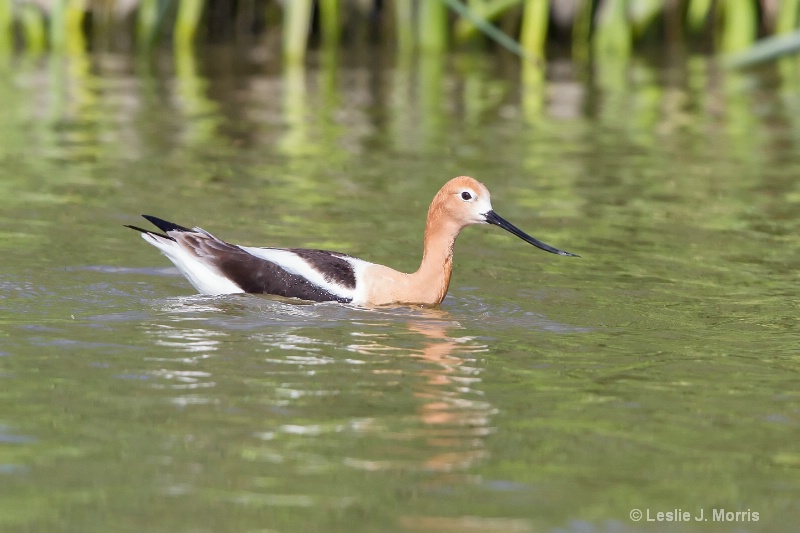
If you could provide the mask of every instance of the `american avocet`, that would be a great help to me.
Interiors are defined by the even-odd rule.
[[[447,292],[452,272],[454,243],[461,230],[468,225],[485,223],[497,225],[542,250],[564,256],[578,256],[550,246],[530,236],[495,213],[492,208],[489,190],[474,178],[462,176],[448,181],[435,196],[429,208],[426,223],[422,261],[418,270],[410,275],[340,253],[313,249],[294,249],[250,247],[230,244],[197,227],[190,229],[152,216],[142,215],[165,233],[127,226],[141,232],[144,239],[162,251],[199,292],[204,294],[261,293],[313,301],[334,301],[359,305],[412,304],[435,305],[441,303]]]

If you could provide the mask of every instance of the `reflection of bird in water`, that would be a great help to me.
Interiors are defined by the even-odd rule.
[[[468,344],[447,335],[447,331],[441,322],[418,322],[409,324],[410,330],[424,335],[432,341],[424,346],[417,357],[429,363],[429,367],[419,373],[427,378],[425,387],[414,395],[428,401],[420,407],[420,417],[423,423],[436,429],[427,440],[429,445],[447,450],[430,457],[425,463],[426,470],[451,471],[455,469],[465,468],[486,454],[480,439],[490,433],[489,418],[492,410],[489,404],[482,400],[467,399],[466,395],[472,391],[472,384],[480,381],[478,368],[468,368],[462,355],[485,351],[485,347]]]
[[[426,316],[409,320],[408,332],[425,336],[425,343],[419,348],[409,350],[386,344],[373,337],[362,344],[349,347],[355,351],[373,356],[382,352],[391,352],[393,361],[402,361],[404,356],[420,360],[424,365],[412,365],[415,374],[423,379],[413,386],[413,396],[421,401],[414,416],[404,416],[398,426],[385,427],[380,430],[389,440],[408,443],[404,448],[412,456],[423,455],[414,462],[423,470],[437,472],[452,472],[465,469],[486,455],[482,439],[493,431],[488,423],[493,410],[474,386],[480,382],[480,369],[469,365],[474,354],[484,352],[487,347],[475,343],[468,337],[460,338],[451,336],[448,332],[456,323],[449,319],[447,313],[439,309],[422,309]],[[370,470],[390,469],[405,464],[392,460],[351,460],[347,462],[353,466]],[[407,364],[399,368],[373,370],[377,374],[408,375]]]
[[[442,302],[448,290],[452,269],[454,243],[461,230],[468,225],[488,223],[496,225],[545,251],[566,256],[576,255],[552,247],[530,236],[495,213],[492,208],[489,192],[485,186],[473,178],[463,176],[449,180],[435,196],[429,208],[424,237],[423,259],[418,270],[410,275],[382,265],[370,263],[341,253],[319,250],[246,247],[230,244],[197,227],[191,229],[151,216],[144,216],[164,233],[128,226],[142,233],[144,238],[163,252],[200,293],[219,294],[246,292],[270,294],[315,301],[336,301],[361,305],[408,304],[436,305]]]

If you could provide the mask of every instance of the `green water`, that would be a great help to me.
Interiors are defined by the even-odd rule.
[[[796,317],[800,258],[800,87],[787,70],[731,74],[700,57],[674,68],[639,64],[587,73],[569,64],[554,63],[543,83],[501,61],[463,57],[398,64],[391,58],[311,62],[309,69],[288,71],[232,51],[215,50],[202,57],[139,63],[118,55],[4,60],[0,77],[0,486],[0,531],[155,532],[373,531],[483,532],[794,531],[800,518],[800,326]],[[419,262],[426,206],[443,181],[464,173],[486,182],[498,213],[549,244],[582,255],[580,259],[545,254],[492,226],[467,228],[458,241],[451,291],[440,309],[395,308],[368,310],[333,304],[293,304],[254,296],[198,297],[163,257],[122,224],[142,224],[139,213],[158,215],[243,244],[322,247],[412,271]],[[688,522],[647,521],[677,509],[692,516]],[[736,522],[714,520],[716,510],[745,512]]]

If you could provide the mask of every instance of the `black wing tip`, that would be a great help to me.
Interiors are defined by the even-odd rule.
[[[142,215],[143,217],[157,227],[162,231],[166,233],[170,231],[175,231],[188,232],[192,231],[190,229],[154,216],[148,215]]]
[[[163,234],[152,230],[144,229],[140,227],[132,225],[125,225],[123,226],[137,231],[144,234],[149,234],[168,239],[175,240],[167,234],[171,231],[188,232],[192,230],[179,225],[151,215],[142,215],[143,217],[154,225],[163,232]]]
[[[123,225],[123,226],[134,230],[143,233],[151,233],[151,230],[147,230],[140,227],[135,226],[125,224],[127,225]]]
[[[154,235],[165,239],[176,240],[172,238],[165,234],[159,233],[152,230],[144,229],[140,227],[131,225],[125,225],[123,226],[129,228],[144,234]]]

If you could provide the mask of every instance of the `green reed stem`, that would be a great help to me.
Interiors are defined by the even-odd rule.
[[[0,52],[10,52],[13,48],[13,0],[0,0]]]
[[[398,50],[401,55],[408,56],[413,49],[414,45],[414,27],[413,4],[413,0],[394,0],[395,10],[397,40]]]
[[[702,29],[708,19],[713,4],[713,0],[690,0],[686,17],[688,27],[690,31],[697,32]]]
[[[627,15],[627,0],[606,0],[599,14],[594,39],[594,50],[601,56],[615,56],[619,58],[629,56],[632,48],[632,29]]]
[[[83,24],[87,9],[88,0],[68,0],[65,5],[64,26],[65,30],[64,33],[65,39],[64,44],[64,48],[70,55],[78,55],[85,54],[87,47],[86,37],[83,28]]]
[[[796,29],[797,25],[798,14],[800,11],[800,0],[781,0],[777,14],[776,27],[775,29],[777,34],[788,33]]]
[[[305,56],[307,47],[310,24],[313,11],[313,2],[310,0],[292,0],[284,3],[283,46],[283,53],[284,59],[290,62],[302,62]]]
[[[543,60],[545,56],[545,47],[549,18],[549,0],[525,0],[523,7],[523,11],[520,40],[522,47],[530,58]]]
[[[735,2],[728,1],[720,5],[723,12],[723,16],[724,20],[720,45],[722,51],[727,53],[740,51],[748,47],[755,41],[758,25],[756,5],[753,2],[745,0],[739,0]]]
[[[628,0],[628,12],[634,34],[638,36],[642,35],[659,14],[663,14],[665,7],[663,0]]]
[[[418,31],[418,42],[420,49],[432,52],[441,52],[445,50],[447,45],[447,5],[441,0],[424,0],[418,4],[418,23],[417,27]]]
[[[46,25],[43,13],[38,7],[30,4],[23,4],[20,8],[19,15],[26,46],[28,52],[36,54],[45,50],[47,45],[46,29]]]
[[[508,35],[487,21],[479,17],[470,9],[458,0],[443,0],[446,5],[459,15],[465,18],[488,37],[494,40],[502,46],[521,57],[528,57],[527,53],[519,43]]]
[[[63,50],[66,43],[66,5],[68,0],[53,0],[49,14],[50,18],[49,31],[50,45],[53,50]]]
[[[797,53],[800,49],[800,30],[796,30],[792,32],[768,37],[760,40],[752,46],[741,52],[726,56],[725,61],[726,66],[733,68],[741,68],[769,61],[773,61],[784,56]]]
[[[339,44],[341,32],[341,19],[340,15],[341,9],[341,0],[318,0],[320,21],[323,47],[331,49],[335,48]]]
[[[590,53],[590,46],[592,19],[592,11],[593,9],[591,0],[579,0],[580,4],[576,8],[576,14],[573,22],[572,37],[572,51],[573,59],[579,62],[586,63],[589,61]]]
[[[464,42],[476,36],[481,29],[477,25],[472,22],[472,18],[487,21],[492,21],[511,9],[519,5],[523,0],[472,0],[468,5],[467,10],[472,13],[473,17],[467,17],[463,16],[456,22],[454,32],[455,39],[459,42]]]
[[[174,42],[176,46],[190,46],[196,34],[201,19],[203,8],[203,0],[180,0],[175,23],[174,38]]]
[[[139,48],[148,48],[154,44],[158,29],[159,15],[159,0],[140,0],[138,9],[136,25],[136,40]]]

